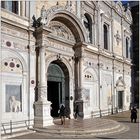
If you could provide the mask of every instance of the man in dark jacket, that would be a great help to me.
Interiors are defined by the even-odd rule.
[[[135,107],[133,107],[131,111],[131,122],[133,122],[133,119],[136,124],[137,115],[137,111]]]

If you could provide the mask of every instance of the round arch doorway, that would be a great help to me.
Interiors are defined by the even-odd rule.
[[[51,62],[48,68],[47,81],[47,86],[48,102],[49,100],[52,104],[51,105],[51,111],[50,113],[53,118],[54,116],[54,118],[59,116],[58,111],[61,103],[65,104],[65,107],[68,108],[69,108],[69,73],[67,68],[65,64],[59,60],[57,60],[52,62]],[[67,113],[69,113],[68,111]]]

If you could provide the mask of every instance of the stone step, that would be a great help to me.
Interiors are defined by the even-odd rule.
[[[61,125],[59,124],[47,127],[42,129],[38,128],[33,129],[37,132],[44,134],[46,133],[52,135],[66,135],[64,136],[70,135],[74,137],[75,136],[81,136],[86,137],[84,136],[90,135],[94,136],[101,135],[112,134],[117,133],[124,132],[128,130],[128,128],[120,123],[117,122],[112,120],[103,119],[97,118],[99,119],[90,119],[81,121],[73,120],[66,121],[66,125]],[[61,120],[57,121],[58,122]]]

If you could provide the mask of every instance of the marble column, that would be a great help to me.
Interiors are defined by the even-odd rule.
[[[77,84],[76,89],[77,87],[76,92],[77,90],[76,95],[77,93],[76,97],[77,97],[75,101],[75,105],[78,105],[78,108],[80,116],[81,117],[83,118],[84,116],[83,100],[83,90],[84,92],[83,85],[83,59],[84,47],[82,43],[78,43],[80,44],[76,44],[75,52],[75,56],[77,57],[76,61],[76,65],[78,65],[74,68],[78,68],[76,70],[76,77],[78,77],[78,82],[76,78],[75,80],[77,83],[76,82],[76,86]]]
[[[35,110],[34,127],[37,128],[42,128],[53,124],[53,119],[50,115],[50,107],[51,103],[48,101],[47,100],[47,84],[45,70],[45,47],[43,46],[42,45],[39,49],[39,61],[40,59],[39,67],[40,73],[39,71],[40,76],[39,77],[38,94],[38,98],[37,102],[35,102]]]
[[[80,88],[79,94],[79,98],[77,99],[82,100],[83,96],[82,94],[83,88],[83,60],[84,60],[82,56],[79,58],[79,90]],[[81,54],[82,52],[82,47],[81,49]]]

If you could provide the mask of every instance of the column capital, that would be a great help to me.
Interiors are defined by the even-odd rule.
[[[78,42],[80,43],[76,43],[73,48],[75,52],[75,57],[79,58],[83,58],[84,56],[84,51],[86,47],[88,44],[87,44],[83,42]]]

